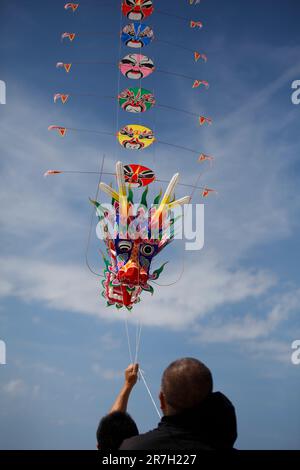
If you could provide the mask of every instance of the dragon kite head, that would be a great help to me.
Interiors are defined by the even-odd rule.
[[[175,220],[172,209],[177,206],[188,203],[191,198],[187,197],[177,200],[171,200],[174,193],[174,189],[178,181],[179,173],[173,176],[163,197],[161,192],[153,201],[153,205],[149,209],[147,201],[148,185],[144,191],[139,204],[134,204],[132,189],[126,187],[123,164],[119,161],[116,166],[116,172],[118,184],[118,193],[105,183],[100,183],[100,189],[112,196],[112,203],[109,207],[96,201],[90,200],[96,209],[99,222],[97,228],[98,237],[102,239],[106,246],[106,252],[103,256],[105,264],[102,296],[107,300],[107,306],[114,305],[118,308],[125,306],[128,310],[132,309],[133,305],[139,302],[142,291],[147,291],[153,293],[153,288],[150,284],[151,281],[158,279],[166,263],[158,269],[151,273],[151,265],[153,258],[161,252],[174,238],[174,226]]]

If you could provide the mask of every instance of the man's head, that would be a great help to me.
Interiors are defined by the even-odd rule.
[[[97,431],[97,437],[98,449],[105,452],[114,451],[118,450],[124,440],[134,436],[138,435],[138,430],[136,425],[134,421],[128,413],[121,412],[117,411],[109,414],[102,418],[99,424]]]
[[[212,374],[205,364],[194,358],[182,358],[171,363],[165,370],[162,377],[160,399],[162,412],[166,415],[176,414],[198,406],[212,391],[213,387],[213,383]]]

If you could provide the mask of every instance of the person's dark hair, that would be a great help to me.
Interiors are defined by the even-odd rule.
[[[213,386],[213,382],[212,375],[207,366],[197,359],[191,358],[182,358],[171,363],[165,370],[162,377],[161,389],[165,397],[167,404],[177,413],[192,408],[196,407],[212,392]]]
[[[127,413],[117,411],[104,416],[101,420],[98,427],[96,435],[97,437],[98,449],[106,452],[118,450],[124,440],[139,434],[136,424],[129,414]]]

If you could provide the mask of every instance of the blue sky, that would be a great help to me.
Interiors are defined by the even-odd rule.
[[[158,37],[207,54],[208,62],[195,64],[189,51],[155,43],[144,50],[158,67],[210,81],[210,90],[192,90],[188,80],[156,73],[145,79],[145,87],[155,90],[158,102],[212,117],[214,125],[200,128],[192,117],[157,108],[142,116],[144,124],[154,129],[159,139],[192,148],[216,157],[215,165],[203,176],[203,183],[218,190],[218,196],[205,200],[205,247],[197,253],[184,252],[182,243],[176,242],[164,251],[157,262],[171,261],[160,281],[167,284],[177,279],[184,265],[183,277],[173,287],[156,287],[154,297],[145,294],[141,303],[128,318],[132,336],[138,319],[144,324],[139,359],[154,396],[158,394],[161,372],[170,361],[180,356],[195,356],[206,362],[213,372],[216,390],[225,392],[236,406],[239,430],[237,448],[297,449],[300,441],[299,379],[300,367],[291,363],[291,342],[300,338],[299,315],[299,176],[299,107],[291,104],[291,82],[300,78],[299,3],[295,0],[236,1],[205,0],[193,8],[184,0],[156,0],[156,8],[204,22],[203,31],[192,31],[183,20],[154,13],[149,21]],[[140,162],[154,169],[161,179],[168,179],[178,170],[184,183],[193,184],[200,168],[194,156],[156,143],[141,155],[130,154],[117,145],[111,137],[70,133],[64,140],[46,130],[50,124],[112,131],[134,119],[123,112],[117,113],[113,100],[80,97],[63,106],[52,104],[55,92],[117,94],[118,72],[115,66],[79,65],[68,75],[54,67],[57,61],[119,61],[119,1],[83,0],[77,15],[63,10],[64,1],[41,2],[4,0],[1,4],[0,78],[7,84],[7,104],[0,107],[1,156],[0,217],[1,229],[0,338],[7,344],[7,365],[0,367],[0,447],[4,449],[26,449],[95,448],[95,432],[98,420],[109,408],[122,382],[122,372],[129,362],[123,313],[106,308],[99,294],[99,280],[87,270],[84,259],[91,212],[87,199],[96,193],[97,177],[77,175],[44,179],[42,175],[48,168],[98,170],[104,151],[106,171],[111,171],[116,160],[126,161],[138,157]],[[157,417],[142,383],[137,383],[129,408],[142,432],[155,426]],[[111,36],[84,35],[72,44],[60,43],[60,34],[66,31],[87,33],[98,31],[112,32]],[[102,262],[97,257],[98,240],[94,236],[89,255],[94,267],[99,270]],[[123,77],[119,86],[124,87],[129,84]],[[193,202],[203,202],[197,193]]]

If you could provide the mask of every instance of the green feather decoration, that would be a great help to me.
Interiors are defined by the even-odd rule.
[[[150,285],[146,285],[148,286],[142,287],[143,290],[151,293],[152,296],[154,292],[154,291],[153,287]]]
[[[101,221],[104,219],[104,214],[105,210],[101,205],[100,203],[93,199],[89,198],[90,203],[95,206],[98,219]]]
[[[161,189],[159,193],[155,198],[153,204],[156,205],[158,205],[160,201],[162,195],[162,191]]]
[[[129,185],[128,192],[128,198],[127,196],[128,203],[129,203],[133,204],[133,192],[130,186]]]
[[[135,289],[135,287],[131,288],[128,286],[126,286],[126,289],[128,293],[132,293]]]
[[[151,279],[154,280],[158,279],[160,275],[163,271],[166,264],[168,264],[168,260],[167,262],[163,263],[160,268],[154,271],[151,276]]]
[[[148,207],[147,200],[148,188],[149,190],[148,186],[147,186],[142,195],[141,202],[140,200],[140,205],[142,205],[146,207],[146,208]]]

